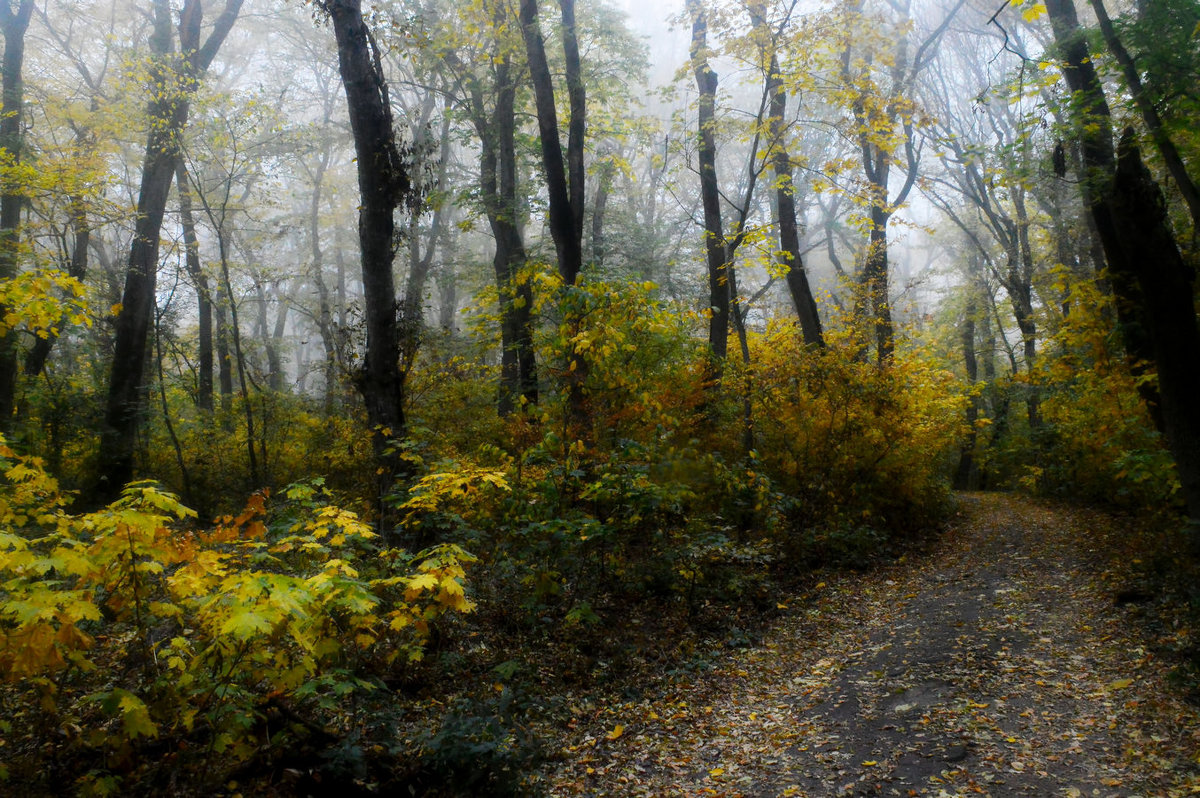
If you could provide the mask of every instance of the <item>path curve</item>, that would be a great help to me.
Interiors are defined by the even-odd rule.
[[[956,520],[934,552],[865,576],[848,574],[799,602],[757,647],[734,654],[703,678],[683,684],[664,683],[654,698],[597,709],[542,782],[550,794],[691,796],[960,795],[1027,796],[1179,796],[1200,793],[1200,712],[1165,688],[1167,664],[1157,660],[1087,566],[1094,524],[1116,523],[1098,514],[1049,506],[1002,494],[962,495]]]

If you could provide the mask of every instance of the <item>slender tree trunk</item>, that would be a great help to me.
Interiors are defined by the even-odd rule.
[[[316,320],[324,354],[322,369],[324,380],[323,412],[327,418],[332,415],[338,394],[335,390],[339,350],[336,343],[330,292],[324,277],[324,254],[321,243],[320,209],[323,195],[324,179],[331,156],[330,148],[326,147],[321,153],[313,177],[312,195],[309,204],[308,230],[311,262],[310,273],[317,292],[318,303]],[[339,276],[341,271],[339,262]]]
[[[889,261],[887,228],[891,214],[881,205],[873,204],[870,209],[870,226],[867,249],[860,278],[862,297],[861,303],[864,313],[860,314],[873,333],[878,364],[883,365],[891,362],[894,351],[894,335],[889,296]],[[886,190],[888,168],[884,162],[875,174],[881,185]]]
[[[977,480],[977,471],[974,460],[974,454],[977,434],[976,425],[978,417],[978,394],[972,391],[966,410],[967,436],[960,450],[960,455],[954,478],[954,489],[959,490],[966,490],[974,487]],[[964,319],[960,332],[961,348],[968,386],[974,386],[978,377],[978,365],[975,344],[976,330],[975,319],[978,309],[973,297],[968,300],[964,313]]]
[[[198,364],[197,405],[201,410],[213,411],[213,377],[214,363],[213,340],[213,304],[207,277],[204,273],[200,260],[198,239],[192,204],[192,194],[186,167],[182,158],[178,160],[176,170],[176,180],[185,250],[185,264],[197,292],[198,326]]]
[[[719,75],[709,66],[707,47],[707,17],[699,2],[689,0],[688,7],[693,19],[690,53],[699,95],[697,155],[704,220],[709,296],[709,327],[708,346],[711,359],[709,378],[714,385],[720,382],[727,353],[731,303],[728,275],[727,251],[724,239],[716,165],[715,122],[715,102]]]
[[[575,284],[582,266],[582,198],[577,205],[572,199],[582,196],[582,136],[575,140],[577,130],[582,131],[584,120],[582,113],[574,113],[570,121],[568,151],[570,163],[565,165],[563,148],[560,137],[553,82],[538,19],[537,0],[520,0],[520,20],[526,47],[536,103],[543,165],[549,197],[549,225],[556,249],[560,273],[566,286]],[[578,51],[576,46],[574,64],[568,52],[568,90],[572,112],[581,100],[582,85],[575,86],[570,83],[571,74],[578,82]],[[560,0],[565,21],[568,7],[573,12],[573,4],[568,0]],[[564,49],[574,38],[573,25],[569,37],[564,30]],[[572,184],[568,184],[568,166]]]
[[[23,85],[22,73],[24,57],[25,36],[34,6],[33,0],[21,0],[14,10],[12,0],[3,0],[0,4],[0,27],[3,31],[4,45],[0,91],[0,150],[14,165],[19,163],[22,155]],[[17,276],[18,262],[20,212],[25,197],[18,191],[9,190],[0,195],[0,280],[10,280]],[[15,406],[18,365],[17,335],[13,330],[0,338],[0,432],[7,432],[11,427]],[[7,310],[0,305],[0,314]]]
[[[118,315],[107,405],[98,454],[99,476],[92,498],[103,503],[116,497],[133,475],[134,441],[140,424],[145,393],[145,368],[149,327],[154,313],[159,237],[165,208],[181,146],[180,139],[188,118],[189,100],[236,19],[242,0],[228,0],[207,39],[201,44],[202,7],[200,0],[186,0],[179,21],[180,56],[172,60],[171,8],[167,0],[154,0],[154,26],[151,48],[157,59],[152,72],[158,91],[149,102],[150,125],[121,309]]]
[[[613,176],[615,169],[611,161],[606,160],[601,165],[597,179],[592,210],[591,239],[591,261],[597,267],[602,267],[606,253],[604,230],[605,215]]]
[[[261,487],[258,460],[255,450],[255,427],[252,402],[249,395],[245,359],[242,347],[238,309],[234,296],[229,268],[227,234],[223,228],[224,214],[220,220],[216,219],[211,210],[205,206],[217,235],[220,267],[224,293],[229,298],[230,330],[236,362],[240,392],[247,429],[247,451],[249,475],[249,489],[253,490]]]
[[[555,244],[560,275],[566,288],[578,284],[582,267],[585,182],[583,154],[586,116],[585,97],[575,25],[573,0],[560,0],[566,84],[570,113],[565,161],[560,138],[553,82],[546,55],[538,17],[537,0],[520,0],[519,16],[535,97],[543,163],[549,200],[549,221],[551,234]],[[567,354],[568,364],[566,375],[568,421],[574,434],[584,439],[590,438],[590,417],[584,393],[584,385],[589,370],[586,358],[573,347]],[[572,332],[577,332],[581,321],[574,307],[567,305],[563,307],[565,323]]]
[[[405,371],[410,370],[417,354],[425,328],[425,297],[427,285],[439,244],[443,237],[443,229],[450,206],[447,197],[435,201],[430,227],[425,239],[423,252],[418,222],[419,214],[415,210],[410,216],[409,255],[410,268],[401,309],[401,355]],[[435,191],[441,195],[446,185],[451,142],[450,129],[450,108],[446,107],[442,115]]]
[[[215,330],[214,339],[218,379],[217,383],[223,423],[229,424],[229,417],[232,410],[233,380],[233,359],[230,347],[230,331],[227,307],[232,301],[223,288],[218,288],[214,295],[213,309]]]
[[[776,198],[779,222],[780,258],[787,270],[786,283],[798,316],[805,345],[823,348],[824,342],[819,314],[801,255],[791,160],[784,143],[787,93],[782,81],[777,56],[772,54],[766,86],[770,97],[770,131],[773,155],[772,162],[776,178]]]
[[[501,336],[501,367],[497,398],[497,411],[502,417],[511,414],[521,400],[535,405],[538,400],[538,384],[532,334],[532,290],[529,282],[517,279],[527,259],[521,232],[517,192],[516,130],[515,111],[516,85],[508,55],[502,53],[496,57],[495,105],[490,120],[485,111],[482,90],[476,86],[471,98],[475,125],[481,141],[481,194],[495,242],[493,269],[499,297]],[[496,24],[504,24],[501,16]]]
[[[407,476],[407,465],[394,451],[389,442],[406,434],[404,375],[400,367],[399,336],[396,321],[397,301],[393,275],[395,225],[393,215],[411,189],[408,172],[397,148],[389,96],[378,49],[364,23],[360,0],[327,0],[322,4],[331,17],[338,45],[339,69],[346,94],[356,154],[361,202],[358,225],[367,338],[366,353],[357,384],[365,402],[376,458],[381,464],[379,485],[380,501],[396,476]]]
[[[279,305],[273,326],[269,338],[264,342],[268,349],[268,357],[271,364],[271,371],[268,378],[268,387],[273,391],[282,391],[285,383],[286,373],[282,357],[284,337],[286,331],[290,308],[295,297],[298,293],[301,280],[297,277],[293,281],[287,295],[279,295],[277,286],[276,293]]]

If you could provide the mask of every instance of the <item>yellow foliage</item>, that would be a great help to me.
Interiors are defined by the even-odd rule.
[[[455,546],[436,547],[414,557],[400,550],[378,550],[375,532],[351,511],[314,501],[319,492],[297,488],[292,494],[303,499],[281,509],[291,520],[274,521],[266,492],[253,495],[242,513],[222,517],[212,530],[189,529],[196,514],[151,482],[132,483],[115,503],[97,512],[74,517],[62,511],[63,498],[35,460],[20,460],[0,441],[9,479],[0,488],[0,511],[7,523],[0,533],[0,676],[31,684],[46,674],[73,668],[72,691],[53,698],[60,703],[94,701],[119,722],[126,742],[157,736],[166,728],[194,729],[202,715],[217,747],[237,756],[254,750],[241,717],[253,712],[266,693],[313,697],[334,679],[339,690],[368,689],[372,684],[353,670],[369,663],[418,658],[432,622],[446,612],[471,612],[474,604],[466,597],[464,564],[475,559]],[[142,674],[141,682],[120,676],[116,685],[94,665],[100,655],[106,663],[129,656],[143,662],[142,669],[118,668],[118,674]]]

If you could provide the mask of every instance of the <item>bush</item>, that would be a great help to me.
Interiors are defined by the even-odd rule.
[[[98,512],[76,516],[64,512],[65,499],[38,463],[1,446],[6,482],[0,490],[0,513],[7,530],[0,537],[0,670],[9,684],[6,704],[15,717],[37,718],[12,737],[1,776],[53,788],[74,771],[81,792],[129,791],[150,775],[155,758],[143,754],[167,739],[174,754],[161,765],[190,771],[195,779],[211,778],[319,729],[347,727],[346,696],[375,689],[388,670],[420,658],[434,622],[446,612],[469,612],[473,606],[464,591],[464,565],[474,559],[455,546],[440,546],[417,555],[379,546],[377,535],[351,512],[329,502],[318,485],[294,485],[274,512],[265,493],[253,495],[242,514],[222,517],[212,529],[196,528],[193,512],[153,483],[133,483],[118,501]],[[71,741],[58,773],[37,760],[36,739],[51,733]],[[32,702],[16,711],[17,698]]]

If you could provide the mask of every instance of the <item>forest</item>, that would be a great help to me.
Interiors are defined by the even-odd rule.
[[[636,4],[599,0],[0,0],[0,705],[0,793],[20,795],[567,794],[546,773],[581,748],[626,745],[634,727],[601,709],[695,680],[805,606],[869,615],[866,584],[894,584],[993,491],[1114,514],[1119,528],[1083,523],[1078,533],[1138,573],[1117,603],[1156,606],[1174,691],[1200,696],[1200,345],[1195,268],[1200,259],[1200,2],[1176,0],[685,0]],[[1069,523],[1014,509],[1049,562],[1081,549],[1045,542]],[[700,777],[720,782],[730,766],[704,765]]]

